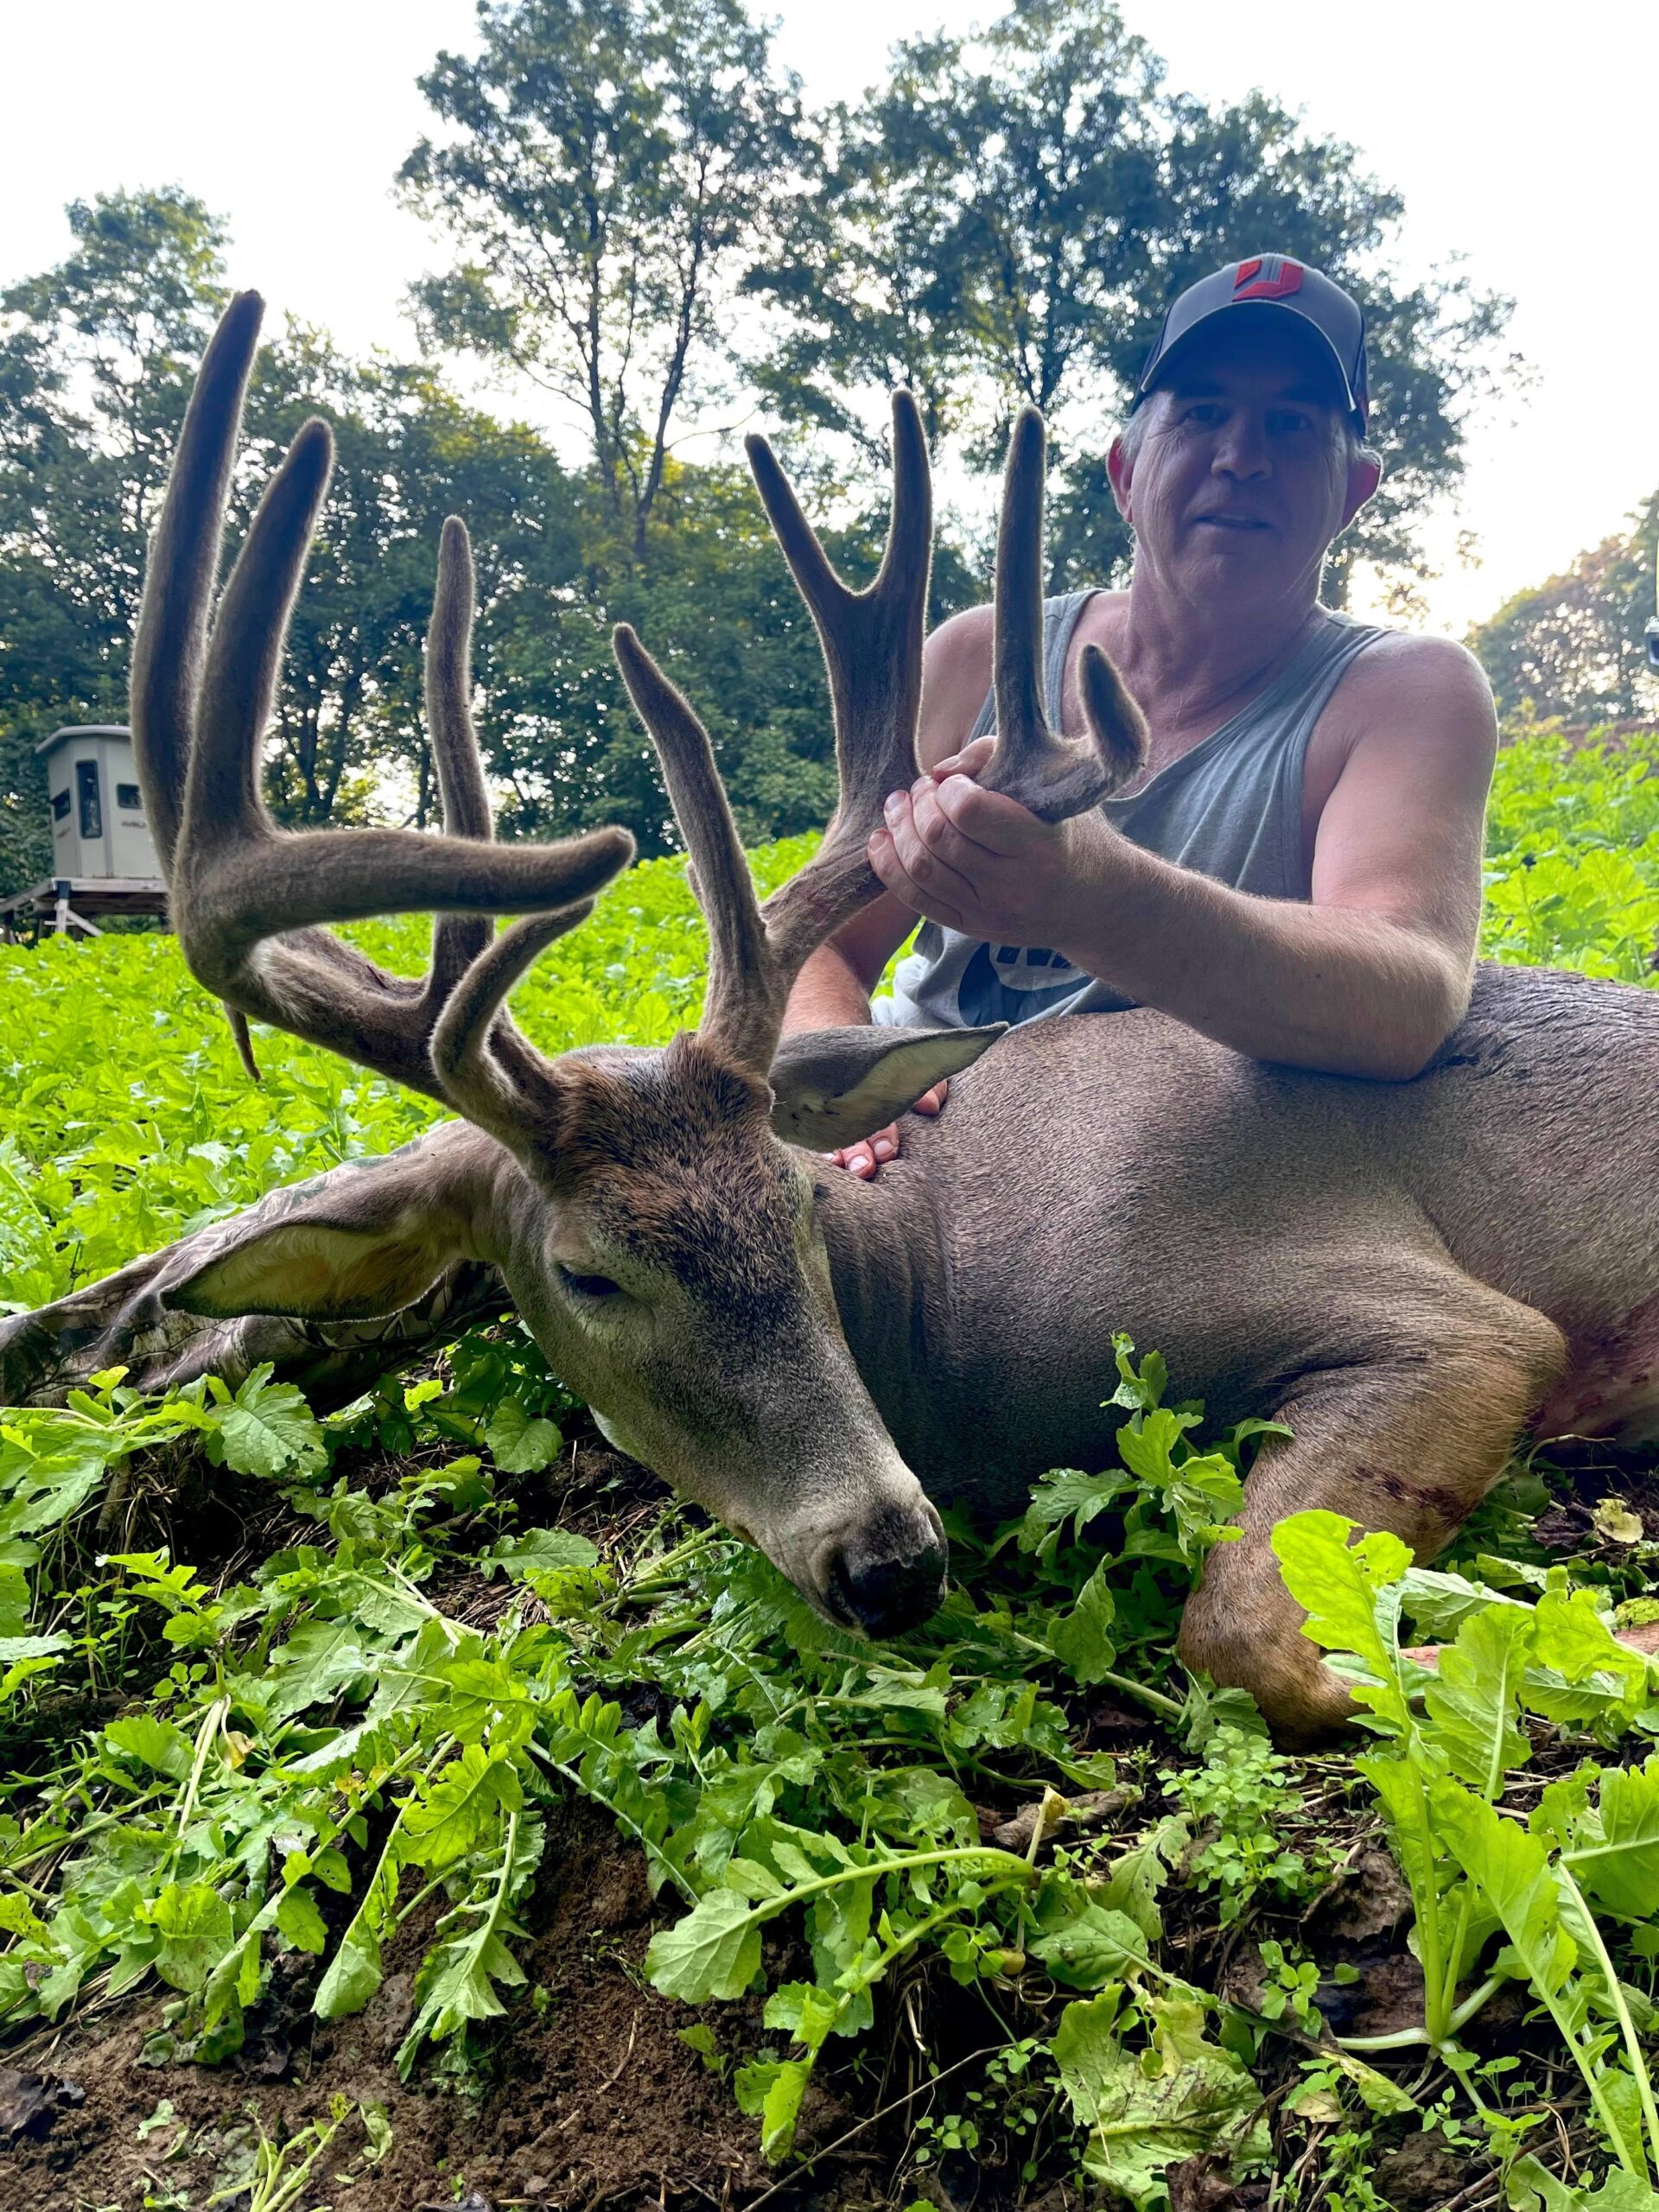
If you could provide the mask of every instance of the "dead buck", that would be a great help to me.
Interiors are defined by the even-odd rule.
[[[327,429],[307,424],[268,490],[208,628],[228,483],[261,304],[245,294],[229,308],[203,364],[153,547],[134,665],[132,721],[181,944],[194,975],[239,1015],[276,1025],[441,1101],[461,1115],[387,1160],[340,1167],[0,1332],[0,1349],[36,1366],[173,1313],[351,1324],[398,1313],[462,1274],[504,1285],[549,1358],[618,1444],[759,1546],[828,1618],[880,1637],[921,1621],[938,1601],[947,1560],[935,1499],[1007,1514],[1043,1469],[1101,1459],[1115,1327],[1152,1346],[1220,1421],[1271,1414],[1294,1433],[1267,1442],[1249,1479],[1241,1541],[1217,1549],[1182,1626],[1185,1660],[1252,1691],[1281,1733],[1305,1737],[1344,1718],[1346,1695],[1301,1634],[1268,1542],[1283,1514],[1324,1505],[1435,1553],[1494,1481],[1520,1431],[1659,1433],[1659,997],[1552,972],[1483,969],[1467,1019],[1422,1077],[1391,1086],[1257,1065],[1150,1010],[1039,1022],[1007,1035],[874,1185],[828,1171],[814,1149],[854,1140],[984,1053],[997,1033],[844,1029],[779,1040],[785,995],[804,957],[877,890],[864,851],[887,791],[912,779],[931,527],[927,460],[914,405],[894,400],[892,529],[876,583],[854,594],[835,575],[764,441],[749,447],[760,492],[822,640],[834,707],[841,803],[816,860],[758,906],[703,728],[626,627],[614,640],[625,682],[658,749],[709,929],[708,1001],[700,1027],[659,1051],[595,1046],[548,1061],[513,1027],[503,1002],[539,951],[580,921],[632,849],[620,829],[548,846],[497,846],[469,713],[470,554],[459,521],[445,525],[428,660],[429,715],[448,834],[278,831],[259,800],[259,760],[287,624],[331,465]],[[999,540],[995,645],[999,742],[987,780],[1052,819],[1092,806],[1139,761],[1140,718],[1097,649],[1083,661],[1090,740],[1068,742],[1045,727],[1039,684],[1042,434],[1028,412],[1013,438]],[[319,925],[417,908],[437,911],[429,976],[392,979]],[[213,1324],[164,1324],[174,1373],[213,1358]]]

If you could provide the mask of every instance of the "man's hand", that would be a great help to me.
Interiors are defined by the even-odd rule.
[[[944,761],[887,802],[885,826],[873,834],[867,847],[871,865],[887,889],[912,911],[967,935],[988,941],[1065,950],[1058,938],[1079,918],[1079,894],[1088,874],[1108,862],[1115,833],[1093,812],[1055,824],[1045,823],[1015,800],[984,790],[974,780],[990,759],[995,740],[986,735]]]
[[[901,1147],[898,1123],[894,1123],[854,1144],[831,1152],[825,1156],[833,1163],[863,1180],[874,1178],[881,1166],[899,1154]],[[948,1096],[948,1080],[942,1080],[916,1101],[912,1111],[928,1118],[938,1116]]]

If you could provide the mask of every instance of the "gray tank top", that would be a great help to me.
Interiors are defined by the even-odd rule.
[[[1311,889],[1302,848],[1303,770],[1306,743],[1347,666],[1384,631],[1325,609],[1324,617],[1280,675],[1256,697],[1201,743],[1160,771],[1133,797],[1103,802],[1101,810],[1125,836],[1173,863],[1255,895],[1306,901]],[[877,1022],[928,1027],[966,1027],[996,1021],[1014,1023],[1052,1014],[1122,1010],[1133,1002],[1049,949],[984,943],[928,920],[895,973],[893,996],[876,1001],[872,1012]],[[1062,728],[1062,685],[1067,656],[1078,619],[1094,592],[1082,591],[1049,601],[1045,608],[1046,707],[1052,728]],[[987,696],[969,741],[994,728],[995,696]]]

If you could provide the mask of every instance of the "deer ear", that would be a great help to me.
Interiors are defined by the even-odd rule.
[[[523,1184],[522,1171],[496,1141],[466,1123],[445,1123],[385,1159],[347,1163],[306,1184],[273,1192],[256,1207],[183,1243],[154,1287],[162,1306],[202,1316],[285,1315],[326,1321],[367,1319],[391,1315],[419,1298],[457,1261],[491,1258],[491,1224],[512,1184]]]
[[[996,1024],[977,1028],[933,1030],[874,1026],[838,1027],[785,1035],[780,1041],[769,1071],[774,1102],[771,1118],[773,1130],[789,1141],[818,1151],[855,1142],[892,1121],[939,1081],[969,1066],[1008,1027]]]

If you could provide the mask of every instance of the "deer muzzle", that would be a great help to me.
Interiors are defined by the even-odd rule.
[[[878,1639],[890,1638],[918,1625],[934,1612],[944,1598],[948,1554],[943,1529],[931,1505],[919,1492],[914,1503],[885,1505],[869,1520],[832,1545],[819,1564],[819,1602],[842,1625]]]

